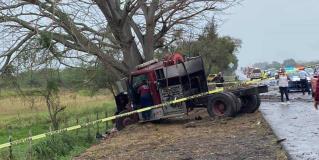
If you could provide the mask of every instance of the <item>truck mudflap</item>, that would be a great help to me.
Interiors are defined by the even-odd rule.
[[[262,86],[258,86],[258,91],[259,95],[260,93],[264,93],[268,92],[268,86],[266,85],[260,85]]]

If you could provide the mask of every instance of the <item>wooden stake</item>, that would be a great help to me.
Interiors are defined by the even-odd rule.
[[[76,121],[77,126],[79,124],[79,120],[77,116]],[[76,135],[78,135],[78,131],[79,132],[77,128],[76,133]]]
[[[107,132],[108,129],[108,121],[105,122],[105,128]],[[105,118],[109,117],[108,116],[108,112],[106,110],[105,112]]]
[[[13,160],[13,154],[12,145],[11,145],[9,147],[9,160]],[[9,129],[9,143],[11,144],[12,143],[12,131],[13,130]]]
[[[87,138],[90,139],[91,138],[90,131],[90,126],[87,126],[88,130],[87,131]],[[87,123],[89,123],[89,117],[87,117]]]
[[[30,129],[29,132],[29,139],[30,137],[29,144],[29,159],[32,160],[32,138],[31,140],[32,135],[32,131]]]
[[[95,134],[99,134],[99,123],[96,123],[97,127],[97,133]],[[96,120],[100,119],[99,118],[99,115],[97,111],[96,113]]]

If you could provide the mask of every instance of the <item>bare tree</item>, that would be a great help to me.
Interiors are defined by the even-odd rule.
[[[206,16],[223,10],[235,4],[237,0],[211,0],[207,1],[199,0],[177,0],[173,1],[161,0],[0,0],[0,8],[1,38],[8,40],[1,45],[5,45],[0,54],[2,70],[9,64],[13,63],[15,59],[25,52],[23,52],[34,37],[42,36],[56,46],[57,54],[52,56],[63,64],[68,65],[74,65],[74,60],[79,59],[85,62],[94,59],[99,60],[105,68],[119,76],[126,76],[132,68],[139,64],[149,60],[153,58],[155,50],[164,46],[165,44],[175,40],[174,31],[184,27],[195,25],[204,20]],[[118,55],[109,54],[110,50],[117,50]]]
[[[48,110],[48,111],[53,128],[55,130],[59,129],[59,119],[58,117],[59,113],[63,111],[66,107],[61,105],[59,95],[59,90],[57,82],[53,80],[49,80],[48,79],[46,88],[45,90],[41,92],[41,94],[45,99]]]

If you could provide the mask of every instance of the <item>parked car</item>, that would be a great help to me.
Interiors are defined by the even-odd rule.
[[[313,76],[315,71],[314,70],[313,68],[305,68],[305,70],[308,74],[309,72],[310,77],[312,77]]]
[[[262,77],[262,73],[261,69],[256,68],[252,70],[251,77],[250,75],[251,80],[256,79],[261,79]]]
[[[302,87],[299,75],[299,71],[292,71],[287,73],[289,78],[288,87],[288,91],[291,92],[297,92],[302,91]],[[308,75],[307,77],[309,88],[311,88],[311,76],[307,71]]]
[[[218,74],[209,74],[207,77],[207,81],[209,82],[213,82],[213,81],[217,75]]]

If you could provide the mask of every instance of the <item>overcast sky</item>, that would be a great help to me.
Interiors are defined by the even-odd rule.
[[[244,66],[249,65],[255,62],[269,61],[270,62],[274,60],[279,61],[290,58],[293,58],[297,60],[304,60],[308,61],[313,60],[319,60],[319,0],[248,0],[244,0],[241,5],[232,8],[227,11],[228,15],[223,18],[224,20],[219,29],[219,32],[223,35],[228,35],[242,40],[242,47],[238,55],[240,66]]]

